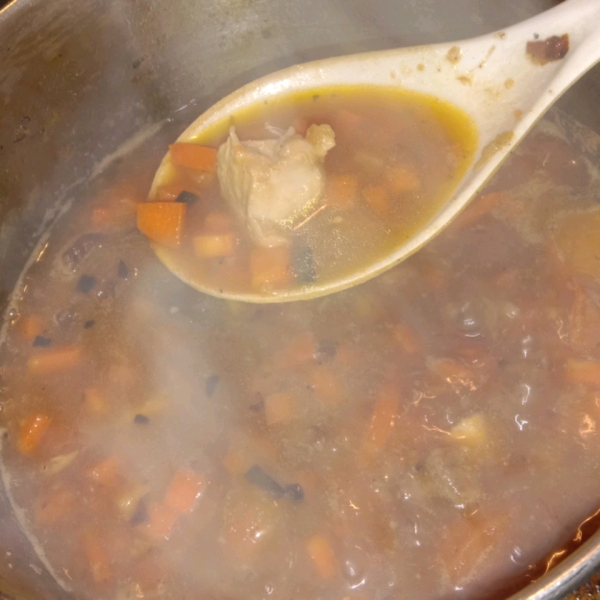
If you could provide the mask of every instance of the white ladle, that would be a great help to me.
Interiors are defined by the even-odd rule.
[[[463,41],[366,53],[316,61],[287,68],[248,84],[224,98],[199,117],[180,137],[178,141],[189,141],[199,137],[204,130],[242,109],[270,98],[294,92],[333,85],[358,84],[398,87],[436,96],[459,107],[473,119],[479,131],[479,145],[472,164],[453,195],[425,227],[403,245],[367,268],[341,279],[303,289],[296,288],[273,295],[263,295],[258,293],[230,294],[208,287],[200,281],[191,281],[179,267],[173,253],[155,245],[157,256],[176,275],[200,291],[236,300],[263,303],[309,299],[344,289],[371,278],[410,256],[442,230],[467,204],[534,124],[567,89],[600,60],[600,0],[567,0],[556,7],[528,20],[500,31]],[[528,42],[539,42],[568,35],[568,50],[562,58],[538,64],[527,51]],[[563,42],[555,40],[558,52],[566,50]],[[155,181],[161,177],[159,168]]]

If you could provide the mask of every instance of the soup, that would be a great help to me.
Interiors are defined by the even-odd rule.
[[[297,289],[313,294],[329,283],[345,281],[402,245],[429,222],[452,193],[471,162],[477,145],[477,131],[468,116],[455,107],[437,99],[412,92],[368,86],[339,86],[270,99],[204,131],[202,137],[172,144],[153,185],[148,202],[138,207],[138,226],[154,243],[158,254],[168,267],[198,288],[224,297],[242,294],[280,299]]]
[[[137,204],[143,202],[156,162],[134,156],[120,165],[113,187],[80,202],[54,227],[14,294],[2,350],[2,477],[25,530],[58,581],[78,598],[148,598],[218,600],[292,599],[355,600],[478,598],[500,596],[542,574],[580,534],[576,527],[598,508],[600,388],[600,270],[598,182],[588,164],[546,124],[538,128],[477,200],[438,238],[401,265],[356,288],[307,302],[255,305],[222,300],[193,291],[164,268],[135,226]]]

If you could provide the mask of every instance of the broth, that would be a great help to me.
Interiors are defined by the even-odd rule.
[[[548,557],[570,544],[578,525],[599,506],[600,328],[597,182],[588,166],[565,141],[538,127],[477,200],[438,238],[401,265],[356,288],[311,301],[276,305],[254,305],[215,299],[192,290],[164,269],[135,227],[136,205],[144,200],[160,148],[122,162],[111,186],[80,202],[55,227],[15,294],[2,352],[2,474],[25,527],[62,583],[79,598],[158,598],[216,600],[292,599],[353,600],[479,598],[525,583],[543,572]]]

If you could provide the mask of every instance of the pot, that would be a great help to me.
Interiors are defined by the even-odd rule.
[[[69,0],[14,0],[0,11],[0,304],[3,308],[33,248],[60,208],[76,201],[90,177],[95,177],[132,146],[154,136],[164,144],[211,103],[250,80],[295,63],[341,54],[465,38],[500,28],[529,17],[556,4],[551,0],[532,0],[516,3],[474,0],[370,0],[302,0],[211,0],[89,0],[80,3]],[[4,493],[0,489],[0,598],[33,598],[56,599],[67,597],[40,561],[21,532]],[[547,599],[561,597],[573,589],[600,566],[600,537],[595,535],[563,562],[513,598]],[[600,94],[600,68],[593,70],[560,101],[560,106],[587,126],[600,132],[600,112],[596,111]]]

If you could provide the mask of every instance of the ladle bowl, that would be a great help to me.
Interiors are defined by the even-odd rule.
[[[388,50],[331,58],[293,66],[251,82],[219,101],[192,123],[179,137],[180,142],[196,141],[209,128],[226,120],[237,112],[271,98],[327,86],[360,84],[400,88],[434,96],[459,108],[472,119],[478,131],[479,141],[472,163],[452,195],[432,219],[415,235],[394,250],[367,267],[339,279],[274,293],[232,293],[189,278],[172,251],[157,244],[153,245],[157,256],[173,273],[201,292],[234,300],[258,303],[269,303],[310,299],[352,287],[381,273],[407,258],[444,229],[464,208],[536,122],[568,88],[600,60],[600,0],[567,0],[558,6],[530,19],[505,29],[464,41]],[[157,184],[168,165],[166,156],[155,177],[153,187]]]

